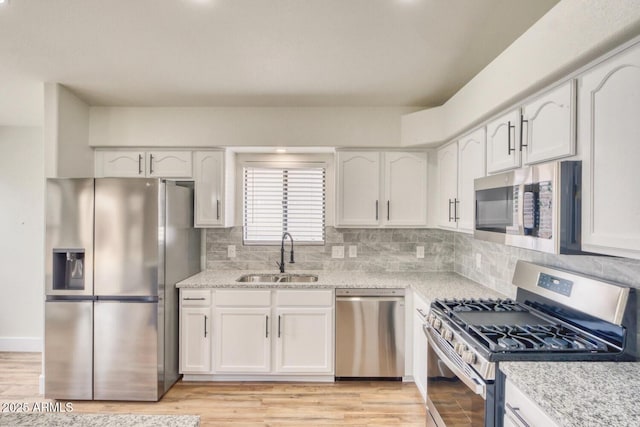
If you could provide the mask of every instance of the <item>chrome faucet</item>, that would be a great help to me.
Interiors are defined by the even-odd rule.
[[[290,233],[286,232],[284,232],[282,236],[281,247],[281,254],[280,263],[276,262],[276,263],[279,267],[280,271],[280,273],[285,273],[285,266],[284,255],[285,251],[284,246],[285,238],[288,236],[291,242],[290,259],[289,263],[294,263],[294,242],[292,237]]]

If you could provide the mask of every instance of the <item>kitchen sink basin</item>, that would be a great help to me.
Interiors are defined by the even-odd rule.
[[[318,276],[310,274],[247,274],[239,277],[236,281],[246,283],[310,283],[318,281]]]
[[[309,274],[291,274],[287,275],[281,275],[279,282],[285,282],[306,283],[318,282],[318,276]]]
[[[280,278],[278,274],[246,274],[248,275],[243,275],[236,279],[237,282],[278,282]]]

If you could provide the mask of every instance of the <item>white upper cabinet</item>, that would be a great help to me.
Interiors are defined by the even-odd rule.
[[[458,156],[458,144],[455,142],[438,150],[437,154],[438,164],[438,187],[439,193],[438,202],[438,225],[447,228],[457,228],[455,212],[457,195]]]
[[[192,159],[190,151],[141,151],[119,150],[96,150],[96,177],[148,177],[179,178],[188,179],[192,178]]]
[[[380,152],[357,152],[341,151],[336,154],[337,183],[337,204],[336,225],[343,226],[375,226],[379,225],[380,205]]]
[[[485,131],[484,127],[462,137],[456,142],[448,145],[438,150],[439,203],[438,208],[438,225],[445,228],[455,229],[467,232],[473,232],[475,212],[475,204],[474,179],[485,176]]]
[[[524,164],[531,164],[574,155],[576,143],[575,132],[575,85],[573,79],[533,100],[522,107],[522,113],[519,143],[519,148],[523,153]]]
[[[486,152],[487,160],[487,173],[493,173],[520,167],[521,153],[518,140],[519,127],[521,118],[519,109],[515,109],[506,114],[499,117],[486,125],[487,133],[487,148]]]
[[[362,152],[338,151],[336,158],[337,177],[336,182],[336,226],[426,226],[427,168],[426,152],[384,152],[366,151]]]
[[[384,199],[385,203],[382,223],[387,226],[403,226],[426,225],[427,171],[427,154],[420,152],[385,152],[384,157],[384,164],[385,168],[384,175]]]
[[[474,182],[476,178],[484,177],[486,175],[485,164],[485,145],[486,135],[485,128],[484,127],[464,136],[458,140],[458,179],[457,198],[455,206],[455,216],[457,219],[458,230],[473,233],[475,221],[475,197]]]
[[[578,138],[583,159],[583,204],[582,245],[584,250],[606,254],[640,259],[640,192],[637,185],[638,168],[640,164],[640,119],[640,44],[636,44],[585,72],[578,80]]]
[[[235,160],[232,153],[227,151],[196,151],[194,155],[195,206],[195,227],[224,227],[233,225],[234,190],[233,186],[235,166]]]

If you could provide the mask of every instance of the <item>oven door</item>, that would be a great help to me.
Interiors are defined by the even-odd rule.
[[[441,338],[430,326],[424,325],[423,329],[427,337],[428,351],[427,376],[427,427],[470,426],[477,427],[492,426],[494,422],[493,405],[493,385],[486,382],[456,354],[450,345],[440,342]],[[490,400],[486,401],[489,394]]]

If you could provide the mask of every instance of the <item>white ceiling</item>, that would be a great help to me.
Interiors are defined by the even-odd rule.
[[[42,119],[42,82],[61,82],[93,105],[150,106],[431,106],[442,104],[553,6],[559,0],[12,0],[0,8],[0,124],[39,124]]]

